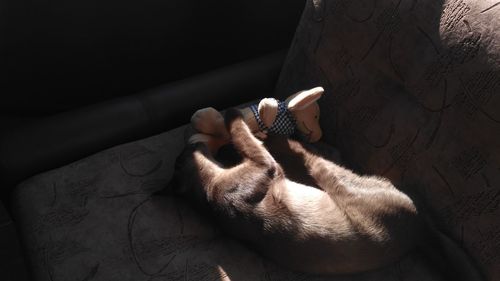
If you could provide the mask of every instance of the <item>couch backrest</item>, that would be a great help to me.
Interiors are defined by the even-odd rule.
[[[305,0],[289,0],[269,1],[265,0],[239,1],[170,0],[166,1],[150,0],[135,1],[131,0],[53,0],[49,2],[6,0],[0,2],[0,92],[4,95],[0,105],[0,113],[16,116],[31,116],[50,115],[111,99],[130,95],[144,90],[266,54],[287,47],[299,18]]]
[[[434,0],[374,0],[360,1],[338,0],[308,0],[277,87],[278,96],[286,96],[298,90],[321,85],[327,90],[320,102],[322,112],[321,123],[324,130],[324,140],[338,147],[344,159],[361,172],[386,176],[403,188],[424,198],[450,236],[460,243],[480,264],[490,280],[500,280],[500,49],[500,4],[495,1],[453,0],[440,1]]]

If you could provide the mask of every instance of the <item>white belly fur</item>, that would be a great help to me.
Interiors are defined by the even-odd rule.
[[[352,235],[352,231],[351,226],[344,214],[330,197],[330,196],[323,191],[316,188],[300,184],[287,179],[285,189],[282,196],[284,202],[294,217],[300,220],[305,234],[312,234],[327,237],[334,240],[343,238],[347,235]]]

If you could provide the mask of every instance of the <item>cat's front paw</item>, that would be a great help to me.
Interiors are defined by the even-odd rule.
[[[226,135],[224,124],[224,119],[222,115],[218,111],[211,107],[207,107],[196,111],[191,118],[191,124],[194,129],[200,133],[221,137]]]
[[[229,140],[224,138],[216,137],[209,135],[201,133],[198,133],[193,135],[188,139],[188,143],[191,145],[202,144],[206,145],[206,146],[213,155],[217,154],[217,153],[220,148],[221,147],[229,142]]]
[[[203,143],[207,144],[210,143],[212,141],[213,137],[209,135],[201,133],[195,133],[197,134],[193,134],[188,140],[188,143],[194,145],[192,144]]]

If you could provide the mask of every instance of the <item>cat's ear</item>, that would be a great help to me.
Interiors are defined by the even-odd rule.
[[[301,91],[291,96],[286,100],[287,104],[289,110],[293,111],[298,110],[302,110],[306,108],[315,102],[321,97],[325,90],[321,87],[317,87],[307,90]]]
[[[276,118],[278,111],[278,102],[276,99],[270,98],[264,98],[259,102],[258,109],[259,114],[260,118],[266,127],[270,128],[274,122]]]

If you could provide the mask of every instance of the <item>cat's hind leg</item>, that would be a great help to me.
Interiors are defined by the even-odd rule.
[[[288,140],[289,147],[293,152],[301,157],[304,165],[308,173],[315,181],[319,187],[331,196],[342,194],[346,195],[355,192],[355,189],[345,182],[357,177],[350,171],[324,158],[318,154],[316,150],[308,146],[307,148],[299,142],[292,140]]]
[[[308,172],[314,179],[320,188],[327,193],[334,202],[353,218],[354,217],[362,216],[360,210],[364,210],[364,214],[383,214],[392,210],[398,210],[396,212],[414,212],[414,207],[411,200],[405,195],[397,190],[387,179],[371,176],[362,176],[355,173],[324,158],[316,152],[306,148],[300,143],[295,141],[289,140],[290,148],[303,157],[304,164]],[[365,221],[370,222],[371,220],[360,219],[360,222]]]

